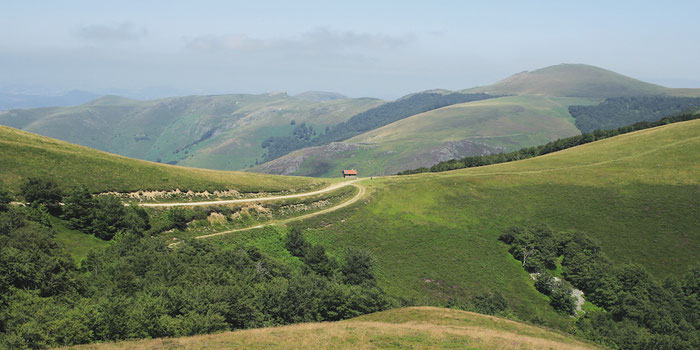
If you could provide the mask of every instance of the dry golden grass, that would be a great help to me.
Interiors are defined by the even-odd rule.
[[[145,340],[128,342],[85,345],[77,348],[102,350],[113,349],[306,349],[383,349],[390,348],[435,349],[449,348],[458,349],[595,349],[593,345],[575,340],[570,337],[541,328],[503,319],[462,311],[429,307],[416,307],[388,311],[339,322],[325,323],[310,323],[278,327],[247,330],[189,337]]]

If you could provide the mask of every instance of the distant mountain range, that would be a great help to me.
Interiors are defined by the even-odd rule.
[[[205,168],[235,170],[250,168],[254,171],[278,174],[316,176],[335,176],[343,168],[356,168],[363,175],[391,174],[408,169],[431,165],[448,159],[506,151],[537,145],[603,126],[608,127],[647,119],[699,104],[695,99],[674,100],[679,97],[700,97],[700,89],[673,89],[644,82],[593,66],[578,64],[562,64],[528,72],[521,72],[492,85],[456,91],[432,90],[408,95],[391,102],[368,98],[349,98],[333,92],[310,91],[291,96],[285,94],[192,96],[140,101],[117,96],[105,96],[77,106],[11,110],[0,113],[0,124],[122,155],[158,162]],[[647,110],[641,98],[658,98],[667,109],[652,112]],[[621,97],[637,97],[634,105],[610,101],[598,108],[600,102]],[[73,102],[90,96],[76,93]]]

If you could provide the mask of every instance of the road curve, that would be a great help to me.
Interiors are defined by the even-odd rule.
[[[342,187],[354,184],[355,182],[363,180],[365,178],[360,178],[352,180],[337,183],[322,189],[314,191],[288,195],[275,196],[255,198],[251,198],[228,200],[209,201],[197,202],[187,202],[165,203],[140,203],[137,205],[144,207],[163,207],[194,206],[201,206],[214,205],[229,204],[279,200],[311,196],[328,192],[338,189]]]
[[[352,180],[354,181],[345,182],[344,185],[351,185],[357,187],[359,190],[357,194],[350,199],[335,206],[301,216],[291,218],[267,223],[249,227],[229,230],[193,237],[197,239],[203,239],[252,229],[260,228],[268,226],[301,220],[335,211],[353,204],[361,199],[366,194],[366,187],[353,183],[359,180]]]

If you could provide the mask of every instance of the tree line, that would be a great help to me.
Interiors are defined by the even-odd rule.
[[[611,129],[620,127],[638,122],[658,120],[663,117],[680,113],[699,108],[700,104],[700,98],[661,96],[641,96],[639,97],[624,97],[608,98],[598,105],[590,106],[572,106],[568,108],[570,114],[575,120],[575,124],[580,131],[584,133],[596,130]]]
[[[571,284],[585,293],[585,298],[603,310],[588,312],[577,320],[574,333],[612,348],[621,349],[700,349],[700,266],[694,267],[680,279],[669,276],[659,283],[642,265],[632,264],[613,265],[594,239],[582,232],[565,232],[555,233],[547,227],[542,225],[527,227],[511,227],[498,238],[509,246],[509,251],[527,271],[538,273],[535,283],[537,290],[549,296],[552,306],[556,309],[567,314],[573,314],[576,309],[571,294]],[[550,272],[556,268],[556,258],[561,258],[562,277],[566,280],[555,281]]]
[[[58,197],[53,196],[51,202],[33,201],[28,206],[10,205],[9,193],[0,187],[0,348],[43,348],[103,341],[112,341],[137,338],[185,336],[227,330],[279,325],[300,322],[341,320],[399,305],[376,285],[373,258],[366,251],[348,250],[339,261],[328,256],[323,246],[309,244],[300,230],[293,230],[279,239],[289,252],[289,259],[273,259],[256,247],[236,243],[216,244],[203,240],[186,240],[172,249],[164,238],[149,236],[147,225],[137,224],[139,213],[128,214],[131,207],[119,206],[117,217],[131,217],[125,224],[105,220],[97,210],[118,211],[116,205],[99,203],[113,199],[91,198],[78,189],[64,199],[63,213],[55,213],[58,207],[50,208]],[[108,247],[91,253],[77,264],[56,241],[51,215],[67,215],[66,220],[72,226],[104,238],[109,236],[100,232],[117,228]],[[55,194],[54,186],[34,180],[30,187]],[[74,208],[70,197],[83,197]]]
[[[540,146],[524,148],[517,151],[478,156],[472,156],[440,162],[430,167],[425,167],[399,172],[398,175],[406,175],[430,172],[438,172],[466,168],[483,166],[508,162],[531,158],[599,140],[635,131],[646,129],[663,125],[696,119],[700,118],[700,113],[685,113],[677,115],[666,117],[654,122],[639,122],[628,126],[607,130],[597,130],[579,135],[553,141]]]

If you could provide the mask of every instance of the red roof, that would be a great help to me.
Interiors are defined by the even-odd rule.
[[[343,174],[346,175],[357,175],[357,170],[353,169],[351,170],[343,170]]]

